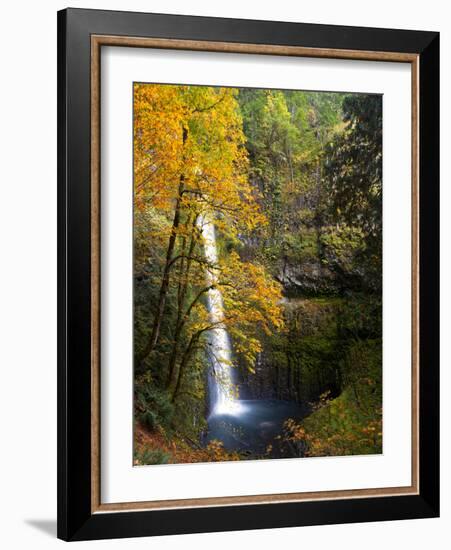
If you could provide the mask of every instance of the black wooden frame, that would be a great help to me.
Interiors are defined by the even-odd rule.
[[[439,515],[439,187],[439,33],[428,32],[227,19],[76,9],[67,9],[58,13],[58,411],[58,537],[67,540],[78,540],[234,530],[431,517]],[[94,34],[228,42],[418,54],[420,62],[419,100],[419,161],[420,275],[419,279],[420,313],[419,461],[420,481],[419,495],[211,507],[202,508],[91,513],[91,369],[90,192],[90,37]]]

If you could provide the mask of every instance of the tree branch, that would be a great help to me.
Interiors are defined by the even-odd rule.
[[[227,94],[224,92],[222,96],[215,102],[206,107],[202,108],[196,108],[191,112],[194,113],[200,113],[205,112],[212,109],[222,102],[225,98]]]

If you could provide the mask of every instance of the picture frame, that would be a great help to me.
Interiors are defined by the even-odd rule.
[[[58,537],[64,540],[83,540],[312,525],[436,517],[439,513],[439,296],[439,33],[431,32],[367,28],[78,9],[58,11]],[[404,63],[411,66],[412,136],[411,140],[412,206],[412,289],[412,475],[410,487],[400,487],[260,495],[148,502],[120,502],[113,504],[101,503],[100,414],[100,258],[101,190],[100,157],[100,51],[105,46],[280,56]]]

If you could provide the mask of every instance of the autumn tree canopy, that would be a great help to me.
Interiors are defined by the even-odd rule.
[[[215,270],[218,275],[213,286],[220,288],[224,301],[224,316],[221,324],[232,334],[236,353],[242,354],[251,369],[256,353],[260,350],[257,332],[283,326],[279,304],[281,298],[280,287],[260,266],[242,261],[237,253],[224,254],[216,265],[211,265],[204,253],[204,237],[199,220],[209,220],[217,229],[223,242],[234,242],[238,237],[266,224],[267,220],[260,208],[258,192],[250,184],[248,178],[248,163],[241,118],[234,89],[179,86],[154,86],[139,83],[135,87],[134,161],[135,165],[136,259],[141,271],[146,274],[148,262],[154,260],[154,281],[160,279],[158,298],[152,323],[143,349],[136,350],[138,368],[144,371],[159,342],[162,323],[165,319],[168,296],[175,294],[176,312],[172,321],[172,342],[165,342],[171,347],[168,357],[166,378],[168,387],[174,397],[180,389],[181,377],[194,361],[207,332],[213,328],[205,304],[205,297],[213,285],[207,284],[206,270]],[[164,250],[163,262],[153,255],[148,246],[157,241]]]

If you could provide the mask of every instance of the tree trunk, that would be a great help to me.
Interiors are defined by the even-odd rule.
[[[195,216],[193,224],[193,231],[190,242],[186,264],[183,263],[184,272],[180,274],[178,298],[178,310],[176,324],[176,328],[174,336],[174,341],[169,362],[167,385],[168,387],[171,383],[171,382],[176,364],[178,353],[181,333],[185,322],[185,317],[188,313],[184,312],[185,304],[185,299],[187,294],[189,275],[192,262],[192,258],[195,248],[197,240],[196,235],[196,224],[197,216]]]
[[[175,364],[172,374],[169,386],[169,392],[171,396],[171,401],[174,401],[179,391],[180,387],[181,379],[186,366],[192,354],[195,345],[200,338],[201,332],[199,332],[194,334],[191,338],[189,343],[184,353],[179,366],[177,367]]]

